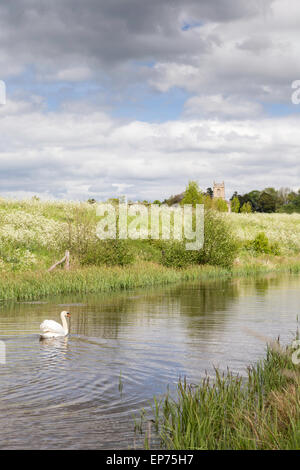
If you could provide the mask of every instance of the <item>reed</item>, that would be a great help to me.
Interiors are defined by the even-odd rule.
[[[220,275],[221,273],[230,275],[230,273],[218,268],[205,266],[193,266],[182,270],[169,268],[150,262],[139,263],[139,264],[122,267],[88,267],[75,269],[68,272],[61,269],[54,272],[34,272],[2,273],[0,280],[0,300],[36,300],[42,297],[60,294],[93,293],[121,290],[158,285],[163,285],[175,282],[214,278]]]
[[[155,426],[159,431],[162,447],[169,449],[235,450],[300,449],[300,366],[293,363],[291,346],[283,350],[277,342],[277,346],[269,345],[267,350],[266,357],[255,366],[248,368],[247,379],[234,375],[229,371],[221,375],[216,369],[214,381],[206,376],[200,385],[196,386],[188,385],[185,380],[180,380],[177,389],[177,396],[173,399],[168,392],[162,401],[154,400],[154,414]]]
[[[64,294],[96,293],[162,285],[185,281],[200,281],[204,280],[263,275],[269,272],[283,272],[296,274],[300,272],[300,262],[274,265],[267,265],[251,264],[243,266],[236,266],[231,270],[220,267],[205,265],[193,265],[182,269],[170,268],[151,262],[144,261],[136,264],[122,267],[117,266],[109,267],[103,266],[97,267],[93,266],[78,268],[67,271],[60,269],[53,272],[36,271],[2,273],[0,279],[0,300],[38,300],[43,297]]]

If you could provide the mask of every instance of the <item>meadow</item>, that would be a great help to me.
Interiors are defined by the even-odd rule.
[[[295,272],[300,272],[300,214],[221,214],[213,213],[206,219],[206,246],[202,253],[187,252],[180,243],[155,240],[124,240],[100,241],[96,235],[97,220],[95,204],[64,201],[42,201],[34,199],[21,201],[0,199],[0,299],[33,299],[42,296],[61,293],[98,292],[107,290],[124,289],[185,280],[204,279],[211,277],[242,275],[250,275],[276,270]],[[70,250],[71,258],[70,271],[66,271],[63,266],[59,266],[49,274],[48,269],[65,254],[65,250]]]

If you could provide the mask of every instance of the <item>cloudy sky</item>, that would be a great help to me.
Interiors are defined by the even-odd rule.
[[[225,181],[228,198],[235,189],[241,193],[251,189],[261,189],[267,186],[299,188],[300,184],[300,106],[292,103],[292,82],[300,79],[300,2],[295,0],[53,0],[13,0],[0,3],[0,79],[6,83],[6,105],[0,105],[0,196],[57,198],[86,200],[89,196],[101,200],[119,193],[126,193],[130,199],[161,199],[182,191],[189,179],[197,180],[204,190],[215,181]]]

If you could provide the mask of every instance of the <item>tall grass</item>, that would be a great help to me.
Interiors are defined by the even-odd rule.
[[[180,270],[167,268],[150,262],[145,262],[134,265],[122,267],[93,267],[79,268],[68,272],[60,269],[54,272],[39,272],[5,273],[1,275],[0,282],[0,300],[31,300],[38,299],[44,296],[49,296],[59,294],[95,293],[167,284],[176,282],[219,277],[220,273],[230,276],[230,272],[222,269],[208,266],[204,267],[199,266],[195,266]]]
[[[92,266],[78,268],[68,271],[61,269],[51,272],[34,271],[1,273],[0,280],[0,300],[36,300],[43,297],[64,294],[96,293],[131,289],[141,287],[148,287],[156,285],[166,285],[175,282],[230,278],[234,277],[259,276],[271,272],[291,273],[296,274],[300,273],[300,261],[289,264],[280,263],[276,266],[265,264],[251,264],[243,266],[236,266],[231,270],[220,267],[205,265],[194,265],[182,269],[168,268],[156,263],[143,261],[132,265],[120,267]]]
[[[189,385],[184,381],[178,381],[177,397],[171,398],[168,393],[160,403],[155,398],[154,405],[155,426],[159,431],[162,447],[170,449],[207,449],[212,450],[229,449],[233,450],[260,449],[300,449],[300,381],[299,366],[293,364],[291,346],[284,350],[279,347],[268,346],[266,358],[254,367],[249,367],[247,381],[239,376],[235,376],[229,371],[222,375],[216,370],[215,379],[204,378],[201,384],[197,387]]]

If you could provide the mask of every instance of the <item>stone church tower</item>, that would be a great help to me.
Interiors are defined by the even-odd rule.
[[[225,199],[225,183],[223,182],[219,184],[214,182],[213,191],[213,197],[216,198],[222,198],[224,201]]]

